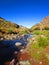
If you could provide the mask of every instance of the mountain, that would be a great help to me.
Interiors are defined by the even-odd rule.
[[[18,32],[18,29],[20,26],[14,23],[10,23],[12,22],[6,20],[1,17],[0,18],[0,32],[5,33],[13,33],[11,32],[16,33]]]
[[[22,27],[19,25],[6,20],[4,18],[0,17],[0,33],[9,34],[14,33],[12,34],[17,34],[23,31],[23,30],[27,30],[27,28],[26,28],[22,26]]]
[[[49,16],[46,17],[39,23],[31,27],[31,30],[49,30]]]
[[[41,24],[41,28],[44,29],[49,29],[49,16],[48,16],[42,20],[40,24]]]

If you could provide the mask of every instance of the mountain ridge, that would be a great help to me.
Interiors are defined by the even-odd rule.
[[[45,29],[49,30],[49,16],[46,16],[41,22],[31,27],[31,30],[47,30]]]
[[[17,34],[18,33],[19,33],[24,30],[26,29],[27,31],[27,28],[23,26],[21,26],[15,23],[13,23],[4,19],[5,18],[0,17],[0,32],[8,33],[12,33],[12,32]]]

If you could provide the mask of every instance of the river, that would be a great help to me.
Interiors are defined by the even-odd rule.
[[[13,57],[14,50],[15,51],[20,51],[21,47],[17,46],[15,46],[15,43],[20,42],[22,45],[22,47],[26,47],[27,45],[27,39],[32,37],[33,34],[28,34],[24,36],[24,37],[20,35],[19,37],[21,38],[19,40],[18,38],[14,40],[6,40],[0,41],[0,58],[1,62],[0,63],[3,62],[2,63],[6,61],[10,61]],[[2,64],[0,64],[0,65],[1,65]]]

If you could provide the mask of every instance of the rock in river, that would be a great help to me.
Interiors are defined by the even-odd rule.
[[[23,44],[19,42],[17,42],[16,41],[15,46],[21,46]]]

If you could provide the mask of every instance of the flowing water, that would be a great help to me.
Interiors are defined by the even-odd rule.
[[[23,38],[23,36],[19,36],[20,38],[19,40],[18,38],[14,40],[6,40],[0,41],[0,63],[2,62],[3,64],[3,62],[11,60],[13,57],[14,50],[15,51],[20,51],[21,48],[15,46],[16,41],[17,42],[20,42],[24,48],[25,47],[27,46],[27,39],[32,37],[33,34],[29,34],[25,35]],[[2,64],[0,64],[0,65],[1,65]]]

